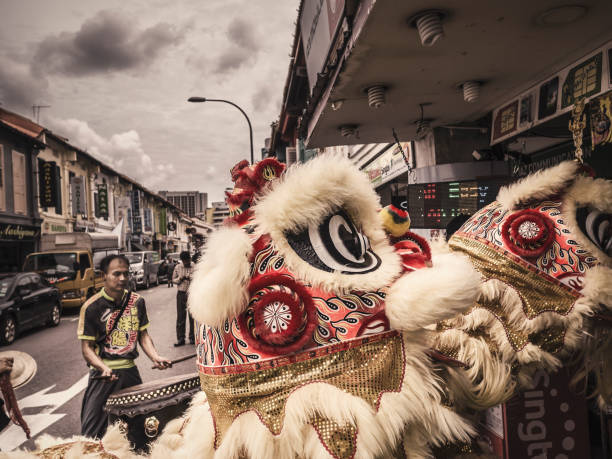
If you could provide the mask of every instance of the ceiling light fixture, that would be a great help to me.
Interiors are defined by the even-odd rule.
[[[478,81],[466,81],[461,85],[463,92],[463,97],[465,102],[472,103],[478,100],[480,93],[480,88],[482,83]]]
[[[387,88],[383,85],[372,85],[366,89],[368,97],[368,105],[372,108],[378,108],[386,104],[386,92]]]
[[[338,128],[340,132],[340,134],[344,137],[349,137],[356,136],[358,127],[358,125],[353,124],[349,124],[347,125],[343,125]]]
[[[408,20],[412,27],[416,27],[419,34],[420,39],[423,46],[430,47],[434,45],[438,40],[444,36],[444,33],[442,25],[442,20],[446,17],[446,13],[440,10],[425,10],[414,15]]]
[[[535,19],[536,24],[542,26],[562,26],[571,24],[579,20],[587,14],[588,8],[583,5],[564,5],[556,7],[544,11],[538,14]]]

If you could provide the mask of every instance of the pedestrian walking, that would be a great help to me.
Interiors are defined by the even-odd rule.
[[[172,287],[174,285],[172,277],[173,277],[173,273],[176,265],[173,258],[169,257],[167,257],[167,261],[166,266],[167,266],[167,270],[168,288]]]
[[[173,281],[177,286],[177,310],[176,329],[177,341],[173,346],[183,346],[185,343],[186,320],[188,317],[189,323],[189,340],[191,344],[195,344],[194,329],[194,323],[191,315],[187,310],[187,298],[189,285],[191,281],[192,269],[192,264],[189,252],[184,251],[180,253],[181,263],[177,264],[174,270],[173,277]]]
[[[81,342],[82,355],[90,368],[88,385],[83,398],[81,414],[81,434],[91,438],[101,438],[107,430],[107,417],[103,410],[104,405],[111,394],[121,389],[143,383],[134,361],[138,355],[138,343],[157,369],[165,369],[171,367],[171,362],[158,354],[147,329],[149,325],[144,298],[136,293],[127,290],[129,275],[129,260],[123,255],[114,254],[101,259],[100,267],[104,274],[104,286],[101,291],[90,298],[81,308],[78,326],[78,338]]]

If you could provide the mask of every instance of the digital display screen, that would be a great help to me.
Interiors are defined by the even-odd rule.
[[[471,215],[483,207],[494,201],[501,186],[507,184],[507,179],[493,179],[435,183],[428,183],[408,186],[408,202],[407,209],[410,216],[412,228],[422,228],[443,229],[456,216],[461,214]],[[398,187],[399,196],[394,196],[392,201],[400,203],[401,207],[406,208],[405,192],[406,186]]]

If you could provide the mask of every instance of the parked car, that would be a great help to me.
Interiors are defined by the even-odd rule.
[[[38,274],[33,272],[26,272],[6,275],[0,278],[0,344],[11,344],[20,332],[44,324],[55,326],[59,325],[62,309],[59,291]]]
[[[138,252],[126,252],[125,255],[128,259],[130,263],[130,271],[135,277],[137,285],[148,289],[151,284],[159,285],[158,272],[160,262],[160,258],[158,252],[152,251],[142,251]]]

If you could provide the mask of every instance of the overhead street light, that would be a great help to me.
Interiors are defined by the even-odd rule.
[[[250,152],[251,166],[254,162],[253,141],[253,135],[252,126],[249,118],[242,108],[236,104],[230,101],[221,99],[214,99],[202,97],[189,97],[188,102],[196,103],[211,102],[221,102],[229,104],[233,106],[239,110],[244,116],[248,124],[249,129],[250,141]]]

